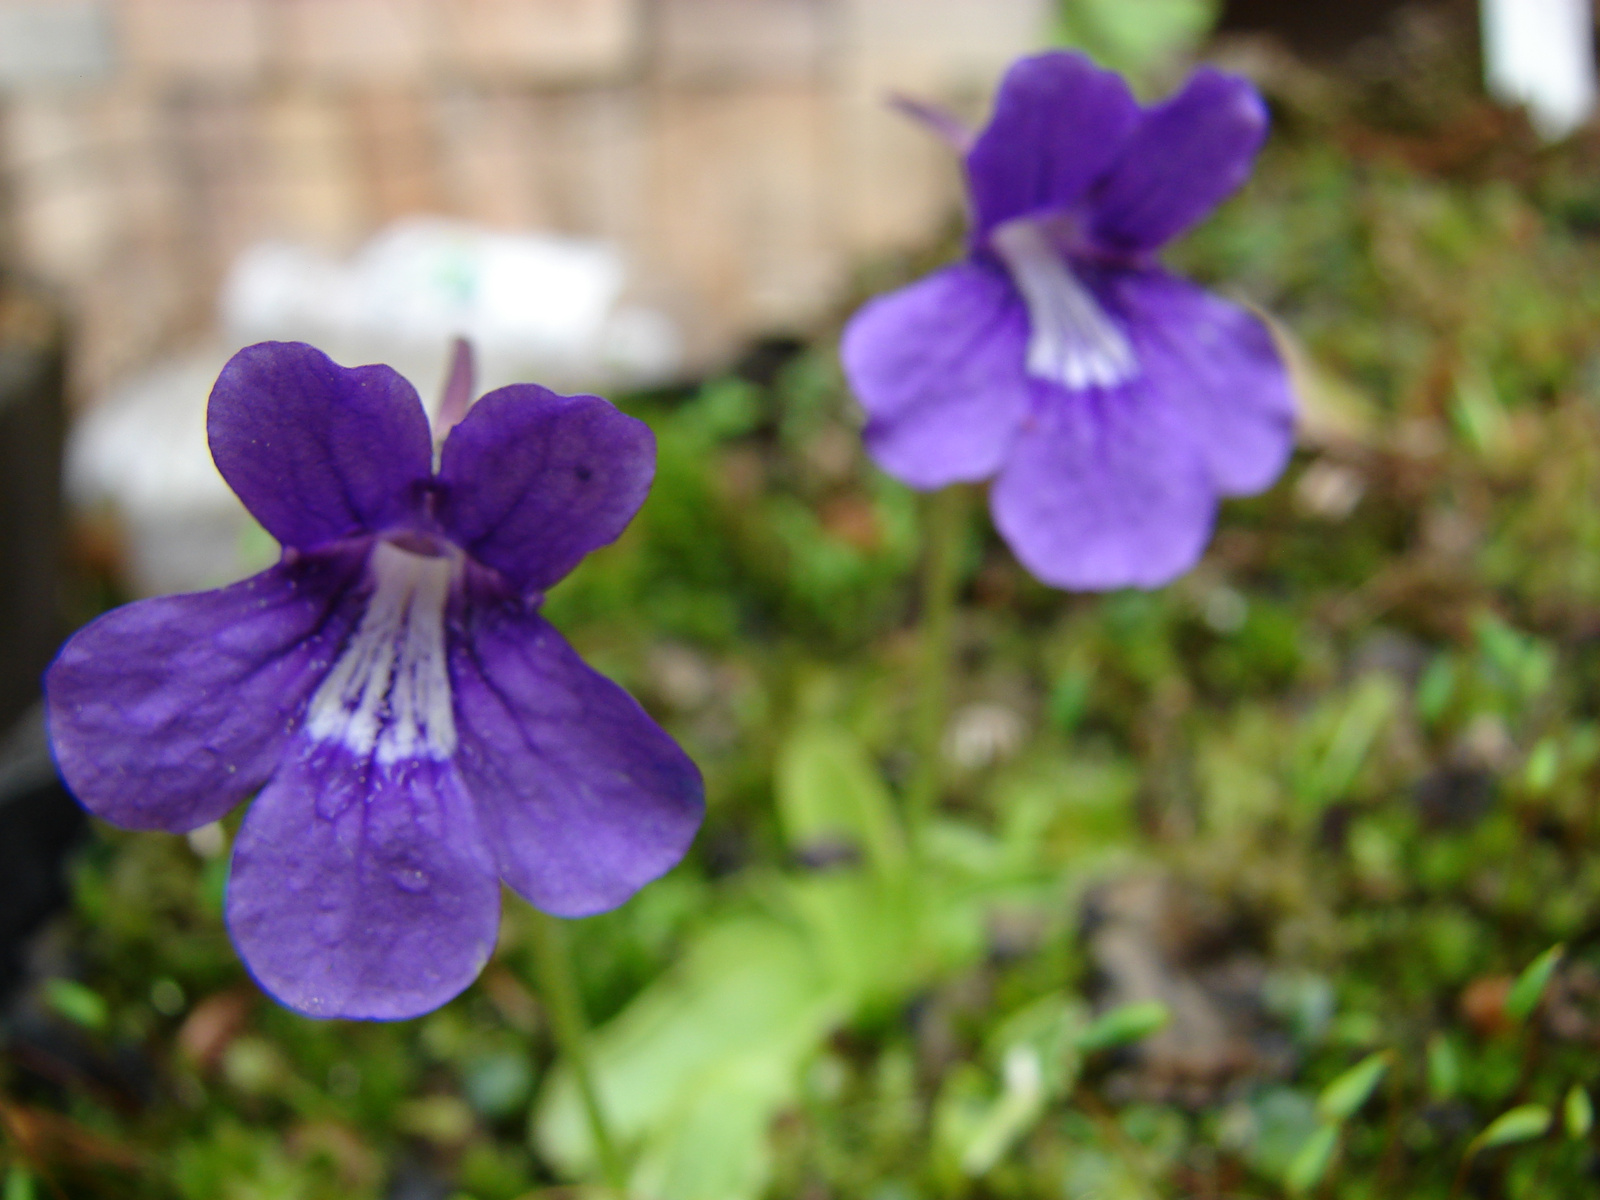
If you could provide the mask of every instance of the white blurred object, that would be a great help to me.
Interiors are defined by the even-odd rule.
[[[1484,55],[1487,87],[1500,101],[1526,105],[1535,128],[1545,140],[1558,140],[1585,122],[1596,102],[1596,89],[1591,0],[1482,0]]]
[[[106,0],[0,0],[0,91],[46,88],[86,87],[104,83],[113,73],[115,59],[112,14]]]
[[[1026,736],[1026,726],[1022,716],[1013,709],[1003,704],[988,702],[976,702],[963,707],[954,714],[943,738],[943,749],[947,758],[964,769],[978,770],[1011,757],[1021,746]]]
[[[673,376],[682,366],[681,337],[664,314],[622,303],[628,274],[620,252],[607,242],[545,234],[500,232],[450,219],[419,217],[398,221],[379,233],[346,262],[293,243],[265,242],[248,249],[235,263],[223,287],[220,312],[229,334],[240,343],[272,339],[309,341],[343,362],[386,361],[413,380],[426,397],[435,395],[453,337],[465,336],[475,345],[483,390],[521,380],[587,387],[655,382]]]
[[[66,448],[66,491],[71,502],[80,509],[111,509],[121,526],[131,589],[142,596],[196,590],[231,582],[267,564],[273,551],[266,543],[253,548],[246,542],[253,523],[213,465],[206,439],[205,412],[210,389],[227,355],[214,351],[167,363],[103,396],[72,428]]]
[[[227,343],[166,362],[100,397],[70,433],[66,461],[69,498],[80,508],[110,510],[121,525],[131,586],[141,596],[194,590],[226,584],[269,564],[276,545],[255,526],[213,465],[204,429],[209,391],[233,347],[264,340],[305,340],[345,365],[386,362],[412,381],[431,410],[439,403],[454,337],[469,337],[477,353],[478,394],[512,382],[533,381],[568,390],[652,382],[670,377],[682,367],[681,338],[670,320],[655,311],[621,303],[627,276],[620,254],[606,243],[544,235],[498,233],[461,222],[421,217],[396,223],[377,235],[347,262],[283,241],[256,245],[239,258],[225,283],[220,305]]]

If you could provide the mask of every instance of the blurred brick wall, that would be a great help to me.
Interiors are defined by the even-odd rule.
[[[685,325],[698,358],[716,357],[748,333],[805,328],[839,296],[853,262],[928,237],[956,204],[958,177],[947,151],[881,105],[891,88],[944,99],[977,114],[1007,60],[1041,42],[1051,0],[0,0],[0,40],[10,37],[13,53],[0,46],[0,181],[10,205],[12,254],[63,291],[78,315],[81,343],[74,377],[86,392],[209,327],[217,282],[234,254],[261,236],[287,236],[334,250],[350,249],[389,218],[422,211],[458,215],[499,226],[608,237],[623,244],[637,270],[636,298],[663,306]],[[22,52],[17,28],[43,48]]]

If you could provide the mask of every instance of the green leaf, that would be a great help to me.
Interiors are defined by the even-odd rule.
[[[1501,1115],[1478,1135],[1469,1148],[1469,1156],[1479,1150],[1534,1140],[1544,1135],[1550,1127],[1552,1114],[1546,1106],[1538,1104],[1525,1104],[1512,1109]]]
[[[1219,15],[1220,5],[1214,0],[1143,0],[1139,4],[1124,0],[1060,0],[1058,38],[1064,44],[1084,49],[1107,65],[1134,75],[1164,65],[1194,46],[1207,34]]]
[[[601,1099],[616,1136],[636,1148],[635,1191],[682,1200],[717,1200],[762,1193],[770,1167],[769,1127],[774,1116],[798,1096],[801,1067],[840,1018],[839,1006],[804,937],[787,924],[761,915],[725,918],[695,939],[678,967],[646,990],[594,1036],[593,1066]],[[591,1173],[595,1156],[581,1102],[569,1069],[562,1064],[547,1081],[534,1112],[533,1135],[541,1150],[570,1175]]]
[[[1093,685],[1093,675],[1087,671],[1071,670],[1061,675],[1052,690],[1048,705],[1048,711],[1052,725],[1063,733],[1069,734],[1075,730],[1088,709]]]
[[[1269,1178],[1285,1180],[1290,1167],[1311,1136],[1324,1125],[1316,1115],[1314,1099],[1295,1089],[1279,1085],[1267,1085],[1247,1101],[1242,1112],[1248,1114],[1248,1120],[1242,1121],[1236,1137],[1246,1159],[1253,1168]]]
[[[1075,1039],[1085,1029],[1086,1015],[1082,1003],[1053,993],[1035,1001],[1005,1019],[996,1030],[989,1042],[989,1052],[1004,1062],[1006,1055],[1017,1045],[1028,1045],[1038,1054],[1046,1090],[1051,1099],[1066,1095],[1076,1082],[1083,1057]]]
[[[1399,686],[1390,675],[1372,671],[1356,682],[1344,697],[1331,700],[1310,723],[1300,756],[1301,760],[1294,779],[1296,794],[1314,811],[1348,795],[1357,783],[1377,743],[1392,729],[1394,716],[1403,698]]]
[[[938,951],[922,933],[939,899],[931,887],[920,893],[900,882],[854,872],[835,871],[784,878],[771,894],[783,915],[795,918],[828,991],[852,1014],[886,1005],[890,1010],[902,1003],[907,992],[915,988]]]
[[[960,1163],[963,1173],[973,1178],[986,1174],[1004,1155],[1038,1120],[1043,1113],[1048,1096],[1042,1064],[1036,1049],[1024,1043],[1011,1047],[1006,1054],[1002,1068],[1003,1090],[988,1111],[978,1122],[961,1154]]]
[[[36,1194],[33,1177],[26,1167],[19,1164],[10,1166],[7,1171],[3,1196],[5,1200],[35,1200]]]
[[[1051,994],[1009,1016],[996,1030],[988,1050],[998,1060],[1000,1083],[998,1094],[986,1074],[974,1067],[952,1074],[940,1092],[935,1112],[935,1137],[939,1154],[952,1177],[978,1178],[992,1169],[1043,1117],[1051,1103],[1068,1093],[1076,1080],[1082,1057],[1074,1044],[1074,1035],[1084,1027],[1084,1012],[1080,1003]]]
[[[109,1018],[107,1002],[97,993],[82,983],[64,978],[49,979],[45,986],[45,999],[49,1006],[60,1015],[84,1027],[99,1032],[106,1028]]]
[[[1550,980],[1565,951],[1565,945],[1558,943],[1536,958],[1518,977],[1507,996],[1505,1007],[1506,1014],[1517,1021],[1525,1021],[1538,1007]]]
[[[1474,619],[1474,630],[1482,654],[1513,698],[1521,702],[1533,698],[1548,686],[1554,667],[1554,654],[1548,646],[1506,624],[1491,613],[1483,612]]]
[[[1313,1132],[1293,1158],[1285,1174],[1285,1182],[1292,1193],[1300,1194],[1311,1190],[1321,1182],[1331,1165],[1338,1143],[1340,1131],[1337,1125],[1324,1125]]]
[[[894,875],[903,872],[907,859],[905,841],[887,788],[860,740],[846,730],[815,722],[793,732],[779,753],[775,782],[779,814],[788,843],[796,850],[834,847],[861,852],[879,873]]]
[[[1480,362],[1472,361],[1463,365],[1459,372],[1450,415],[1459,435],[1481,457],[1493,460],[1504,455],[1510,439],[1510,427],[1507,412],[1495,389],[1488,372]]]
[[[697,426],[697,430],[713,441],[740,437],[750,432],[762,420],[762,391],[758,386],[744,379],[733,377],[722,377],[706,383],[694,399],[679,415],[679,424]]]
[[[1390,1052],[1380,1051],[1369,1056],[1339,1076],[1322,1091],[1318,1100],[1319,1115],[1326,1121],[1340,1123],[1349,1119],[1364,1105],[1388,1069],[1390,1062]]]
[[[1524,780],[1528,790],[1537,795],[1547,794],[1556,782],[1560,769],[1560,751],[1555,741],[1548,737],[1541,740],[1530,753],[1524,767]]]
[[[1448,1035],[1436,1034],[1429,1042],[1427,1049],[1427,1074],[1429,1093],[1434,1100],[1452,1100],[1460,1090],[1462,1071],[1459,1052]]]
[[[1416,690],[1416,706],[1419,714],[1428,725],[1435,724],[1443,714],[1453,695],[1457,681],[1457,671],[1455,662],[1449,655],[1439,655],[1431,661],[1419,680]]]
[[[1095,1020],[1076,1037],[1075,1044],[1081,1052],[1090,1053],[1127,1045],[1141,1040],[1163,1029],[1171,1020],[1170,1010],[1162,1002],[1154,1000],[1130,1003],[1109,1011]]]
[[[1591,1097],[1583,1085],[1574,1085],[1568,1092],[1563,1105],[1565,1126],[1568,1136],[1574,1140],[1585,1139],[1592,1128],[1594,1113]]]

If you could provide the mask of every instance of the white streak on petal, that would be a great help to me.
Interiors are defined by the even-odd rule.
[[[1116,386],[1134,377],[1139,369],[1130,343],[1079,279],[1038,222],[1021,218],[1001,225],[993,233],[992,242],[1027,304],[1030,326],[1026,365],[1028,373],[1073,389]]]
[[[379,541],[368,564],[374,587],[359,627],[310,702],[305,730],[313,740],[339,743],[359,757],[373,756],[382,765],[415,758],[448,759],[457,747],[444,644],[443,617],[455,566],[450,559],[417,554]]]

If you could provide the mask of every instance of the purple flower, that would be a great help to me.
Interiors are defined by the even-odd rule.
[[[564,397],[532,384],[502,388],[480,398],[444,439],[436,470],[428,421],[414,388],[386,365],[345,369],[306,344],[268,343],[245,348],[225,366],[211,395],[207,430],[217,468],[284,551],[280,564],[223,590],[140,601],[102,616],[70,639],[45,677],[50,732],[61,775],[88,809],[123,828],[186,831],[216,820],[259,789],[234,844],[226,917],[235,945],[258,982],[287,1006],[317,1017],[400,1019],[433,1009],[466,988],[489,958],[497,932],[501,880],[541,910],[569,918],[611,909],[681,859],[701,820],[704,793],[697,768],[626,692],[588,667],[538,612],[543,593],[590,551],[617,538],[644,500],[654,472],[654,441],[647,427],[596,396]]]
[[[974,220],[967,259],[863,307],[845,331],[841,352],[847,375],[868,413],[865,441],[882,468],[917,489],[994,478],[990,501],[996,525],[1025,566],[1050,585],[1081,589],[1160,585],[1193,565],[1208,539],[1218,497],[1262,491],[1280,474],[1293,444],[1293,403],[1287,373],[1261,320],[1161,269],[1155,254],[1244,182],[1267,127],[1265,107],[1250,83],[1211,69],[1198,69],[1179,92],[1155,107],[1141,108],[1121,78],[1078,54],[1057,52],[1023,59],[1007,72],[989,125],[967,143],[965,161]]]

